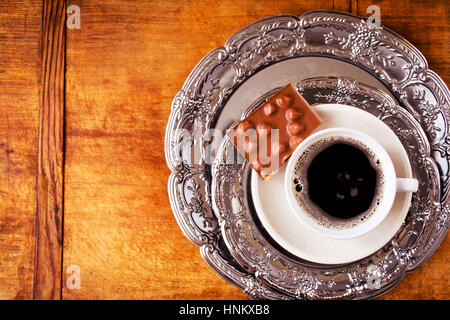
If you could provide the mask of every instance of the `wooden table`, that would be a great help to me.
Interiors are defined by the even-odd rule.
[[[363,0],[277,1],[211,1],[207,0],[187,1],[115,1],[8,0],[0,2],[0,299],[246,299],[246,295],[220,278],[204,263],[197,248],[189,243],[180,230],[170,208],[167,191],[167,180],[170,172],[165,163],[163,146],[165,127],[169,116],[171,101],[196,63],[209,51],[223,44],[232,33],[255,20],[279,13],[301,14],[310,9],[333,9],[367,16],[366,7],[376,3],[381,9],[382,23],[406,37],[425,54],[431,67],[449,84],[450,78],[450,48],[449,43],[450,9],[448,1],[385,1]],[[448,278],[450,253],[449,236],[428,262],[414,273],[408,274],[400,284],[380,299],[446,299],[450,293]],[[66,8],[72,5],[80,7],[81,29],[66,28]],[[81,283],[72,281],[79,270]]]

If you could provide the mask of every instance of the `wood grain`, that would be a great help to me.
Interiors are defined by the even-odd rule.
[[[62,237],[63,187],[63,153],[65,73],[65,23],[66,7],[65,0],[43,0],[42,37],[41,45],[42,57],[40,96],[38,156],[37,188],[37,203],[36,258],[34,292],[34,299],[60,299],[61,291]]]
[[[41,1],[0,1],[0,8],[0,299],[31,299],[33,295],[33,285],[35,246],[36,203],[36,186],[37,150],[39,113],[39,82],[40,58],[39,41],[41,33],[41,20],[42,6]]]
[[[204,263],[197,248],[184,237],[173,216],[167,194],[167,181],[170,172],[166,166],[164,155],[164,134],[172,100],[191,70],[204,54],[223,43],[231,34],[254,20],[273,14],[288,12],[298,14],[315,7],[304,3],[260,1],[229,2],[195,1],[110,1],[106,2],[82,1],[80,5],[82,18],[81,30],[67,30],[67,127],[65,191],[64,270],[71,265],[78,265],[81,270],[81,290],[63,288],[63,299],[105,298],[110,299],[246,299],[245,294],[225,282]],[[332,1],[323,1],[315,6],[332,9]]]
[[[355,14],[357,13],[357,6],[358,0],[333,0],[333,10],[345,12]],[[366,14],[362,15],[365,16],[366,16]]]

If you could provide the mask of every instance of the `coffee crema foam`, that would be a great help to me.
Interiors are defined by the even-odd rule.
[[[364,144],[357,140],[350,137],[337,136],[333,137],[325,137],[309,145],[303,152],[295,164],[294,173],[291,182],[291,186],[296,199],[299,205],[304,209],[305,213],[317,222],[321,226],[331,229],[342,230],[352,228],[366,222],[373,214],[377,209],[383,197],[384,183],[384,176],[381,169],[382,165],[380,161],[373,151]],[[331,216],[318,206],[310,199],[308,190],[307,175],[309,167],[314,158],[322,151],[331,146],[339,143],[346,144],[354,147],[362,151],[366,156],[372,167],[376,172],[376,186],[373,199],[369,209],[351,218],[345,219],[341,219]],[[301,186],[299,191],[298,185]]]

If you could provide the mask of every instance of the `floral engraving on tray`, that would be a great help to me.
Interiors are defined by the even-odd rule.
[[[331,32],[324,34],[324,40],[326,44],[332,44],[337,43],[341,50],[349,50],[349,57],[354,60],[361,59],[367,59],[372,64],[381,64],[382,67],[395,66],[394,56],[402,57],[402,56],[394,47],[384,44],[384,42],[379,40],[380,31],[372,29],[363,21],[361,22],[352,24],[354,28],[354,32],[345,37],[336,36],[334,32]],[[383,54],[379,47],[383,47],[388,50],[390,54]]]

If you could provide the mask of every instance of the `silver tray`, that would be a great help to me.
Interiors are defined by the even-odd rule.
[[[427,62],[420,52],[404,39],[388,29],[371,30],[363,19],[352,15],[327,11],[311,11],[299,17],[288,15],[270,17],[256,22],[242,29],[229,38],[224,47],[218,48],[207,54],[193,70],[172,103],[172,110],[166,130],[166,160],[172,172],[168,184],[170,201],[177,221],[187,238],[200,248],[201,255],[212,269],[225,279],[255,298],[289,298],[285,293],[262,285],[260,280],[234,260],[224,243],[218,222],[211,207],[211,164],[218,145],[210,139],[210,127],[224,132],[234,122],[240,118],[244,110],[253,103],[252,99],[260,97],[274,87],[280,86],[292,77],[298,82],[306,78],[322,76],[346,76],[384,91],[398,104],[404,108],[419,122],[427,136],[430,146],[429,152],[439,172],[438,187],[440,191],[434,202],[433,215],[438,221],[425,232],[426,236],[421,237],[423,231],[418,225],[418,235],[421,245],[407,257],[408,265],[404,272],[415,269],[431,256],[445,236],[449,225],[449,168],[450,140],[448,130],[450,92],[443,81],[432,71],[428,69]],[[265,81],[270,87],[247,88],[251,80],[271,69],[284,75]],[[248,95],[238,94],[238,90],[252,93]],[[427,220],[431,213],[425,213],[423,219]]]
[[[435,203],[439,196],[439,173],[434,161],[430,157],[430,147],[427,137],[419,124],[407,110],[396,105],[393,99],[383,92],[347,78],[322,78],[305,79],[295,85],[299,91],[311,105],[323,103],[339,103],[354,106],[374,115],[390,127],[399,138],[406,150],[413,170],[413,176],[417,178],[420,186],[418,192],[414,193],[406,221],[393,239],[379,250],[369,256],[354,263],[338,265],[320,265],[306,261],[284,250],[270,238],[261,225],[254,209],[251,193],[250,180],[251,168],[249,164],[240,160],[233,144],[228,138],[224,139],[212,168],[212,201],[226,244],[233,257],[267,288],[275,288],[289,297],[296,298],[322,299],[365,298],[376,296],[384,292],[399,281],[412,264],[417,251],[426,252],[421,246],[428,232],[442,228],[439,212],[435,210]],[[275,88],[257,99],[242,116],[244,118],[259,105],[281,88]]]

